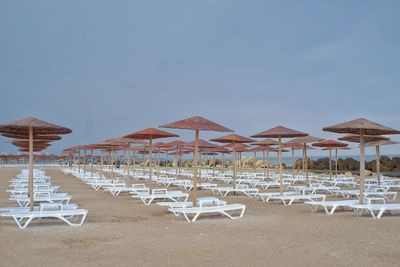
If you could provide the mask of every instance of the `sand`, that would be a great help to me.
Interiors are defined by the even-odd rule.
[[[321,213],[312,214],[305,205],[301,204],[286,207],[280,204],[268,204],[241,196],[233,196],[225,198],[231,203],[243,203],[247,205],[246,215],[241,220],[231,220],[223,218],[208,218],[200,219],[195,223],[188,223],[183,219],[167,213],[165,209],[156,205],[147,206],[125,194],[116,198],[103,191],[95,191],[74,177],[65,175],[58,168],[48,168],[46,173],[52,177],[53,184],[61,185],[61,191],[71,193],[73,202],[89,211],[86,223],[80,227],[70,227],[59,221],[55,220],[45,224],[35,221],[25,230],[20,230],[12,220],[0,218],[0,266],[202,266],[379,266],[400,266],[400,216],[387,216],[378,221],[368,217],[359,217],[349,212],[339,212],[331,217]],[[16,205],[8,200],[8,181],[18,173],[19,169],[0,169],[0,207]]]

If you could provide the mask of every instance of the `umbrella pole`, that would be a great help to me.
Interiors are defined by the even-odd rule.
[[[212,174],[213,178],[215,175],[215,167],[216,163],[215,154],[215,149],[213,152],[213,165]]]
[[[101,151],[100,170],[100,176],[102,179],[103,175],[104,163],[104,155],[103,151]]]
[[[221,152],[221,159],[220,157],[221,163],[221,170],[219,171],[223,172],[224,170],[224,153]]]
[[[264,164],[263,166],[263,173],[264,179],[266,176],[266,169]],[[263,161],[265,165],[265,150],[262,151],[263,155]]]
[[[281,138],[279,135],[278,144],[278,150],[279,170],[279,174],[280,190],[280,194],[283,195],[283,186],[282,167],[282,147]]]
[[[293,162],[292,166],[293,164],[292,169],[292,176],[294,180],[295,174],[295,160],[294,153],[294,149],[292,146],[292,158]]]
[[[267,179],[269,179],[269,161],[270,163],[269,156],[269,151],[267,151]]]
[[[31,126],[29,129],[29,203],[30,211],[33,211],[34,204],[33,199],[33,129]]]
[[[359,202],[361,206],[364,202],[364,196],[365,186],[364,182],[365,172],[365,147],[364,134],[363,130],[360,130],[360,202]]]
[[[157,168],[157,172],[159,176],[160,168],[160,148],[158,148],[158,157]]]
[[[80,174],[81,166],[81,151],[79,148],[78,153],[78,171]]]
[[[198,156],[199,148],[198,144],[199,140],[199,130],[195,130],[195,148],[194,155],[193,174],[193,189],[192,198],[193,206],[196,206],[197,200],[197,180]]]
[[[235,141],[233,144],[233,176],[232,174],[233,180],[233,185],[235,189],[236,187],[236,156]]]
[[[91,162],[90,170],[90,174],[92,178],[93,176],[93,149],[91,149],[91,161],[90,164]]]
[[[175,156],[176,166],[176,178],[178,177],[178,173],[179,163],[178,156],[179,150],[178,152],[178,147],[177,147]]]
[[[200,150],[200,153],[198,155],[199,159],[198,174],[198,180],[200,183],[201,179],[202,163],[202,155]]]
[[[149,142],[149,178],[150,184],[151,184],[153,180],[152,179],[152,139],[150,139]]]
[[[376,146],[376,166],[378,183],[379,187],[381,183],[380,164],[380,147],[378,146]]]
[[[337,179],[338,176],[338,150],[336,147],[335,152],[335,175]]]
[[[254,164],[253,168],[254,166],[254,171],[257,172],[257,168],[256,163],[257,161],[256,156],[256,152],[254,152],[254,157],[255,159]]]
[[[308,169],[308,165],[307,150],[306,144],[304,144],[304,159],[303,159],[305,171],[306,179],[306,183],[308,187],[310,183],[309,182]]]
[[[86,151],[88,150],[84,149],[84,175],[86,175],[86,164],[87,166],[86,161],[86,155],[87,157]]]
[[[135,167],[136,162],[135,161],[136,156],[136,152],[134,149],[133,151],[132,166],[132,177],[134,177]]]
[[[130,165],[131,159],[131,146],[132,145],[128,144],[129,147],[128,152],[127,168],[127,173],[128,179],[130,178],[131,164]]]
[[[329,180],[333,179],[332,178],[331,171],[331,164],[332,166],[331,161],[331,148],[329,148]]]
[[[113,162],[112,162],[113,160],[111,150],[109,152],[109,169],[112,180],[113,179],[112,174],[113,176],[112,167]]]

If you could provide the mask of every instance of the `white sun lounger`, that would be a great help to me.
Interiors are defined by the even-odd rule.
[[[197,198],[197,205],[198,207],[207,206],[216,206],[225,205],[228,203],[215,197],[199,197],[201,198]],[[164,206],[170,208],[178,208],[189,207],[193,207],[193,202],[189,201],[185,201],[187,202],[157,202],[157,205],[162,206]]]
[[[400,204],[367,204],[365,205],[351,205],[350,207],[354,209],[356,213],[360,214],[361,215],[369,212],[372,217],[376,219],[380,219],[386,211],[390,213],[396,211],[400,211]]]
[[[30,207],[2,207],[4,208],[0,208],[0,213],[13,212],[22,212],[31,210],[28,208]],[[74,210],[78,208],[78,205],[74,204],[69,204],[65,205],[62,205],[62,209],[65,210]],[[34,206],[34,210],[37,211],[40,209],[40,206]],[[42,205],[46,204],[44,203],[40,204]],[[52,203],[51,205],[53,205]]]
[[[348,206],[353,205],[359,203],[359,200],[341,200],[337,201],[311,201],[303,202],[308,205],[309,205],[312,212],[317,212],[317,210],[321,207],[325,210],[326,214],[331,215],[335,212],[337,208],[348,209],[352,209]]]
[[[181,191],[168,191],[165,189],[154,189],[153,188],[152,193],[139,193],[136,195],[132,195],[133,198],[140,198],[143,202],[145,205],[149,205],[155,200],[159,200],[168,199],[175,202],[183,201],[186,202],[189,196],[189,194]]]
[[[65,205],[68,204],[71,198],[67,193],[58,193],[46,194],[42,193],[38,194],[36,192],[32,200],[35,202],[45,202],[50,203],[61,204]],[[11,200],[16,201],[20,207],[26,207],[28,206],[30,202],[30,198],[26,195],[23,195],[19,196],[14,196],[8,199]]]
[[[56,218],[61,220],[65,222],[71,226],[78,226],[82,225],[86,217],[88,211],[85,209],[70,209],[64,210],[60,204],[58,208],[54,208],[54,206],[49,209],[41,207],[41,210],[27,211],[11,211],[6,213],[0,214],[0,216],[5,217],[10,217],[14,219],[20,229],[25,229],[33,219],[40,218],[38,219],[47,218]]]
[[[252,196],[256,197],[256,198],[265,202],[268,202],[271,198],[273,196],[278,196],[282,194],[279,192],[260,192],[258,193],[253,193]],[[282,195],[286,196],[293,195],[297,195],[300,193],[296,192],[283,192]]]
[[[306,195],[300,194],[296,194],[298,195],[283,195],[271,196],[270,200],[276,200],[280,201],[285,205],[291,205],[295,202],[303,202],[308,200],[309,201],[325,201],[326,197],[326,195],[318,194],[310,194]]]
[[[214,194],[218,194],[224,197],[228,195],[230,193],[240,193],[245,195],[249,197],[252,195],[250,194],[258,193],[259,189],[257,188],[250,188],[247,186],[239,185],[235,188],[236,187],[220,187],[210,188]]]
[[[245,212],[246,206],[242,204],[228,204],[230,205],[212,206],[194,207],[174,208],[170,208],[169,211],[174,213],[176,216],[183,215],[188,222],[195,222],[200,215],[207,214],[221,214],[226,216],[231,219],[235,219],[242,218]],[[238,215],[234,215],[238,211],[241,213]]]

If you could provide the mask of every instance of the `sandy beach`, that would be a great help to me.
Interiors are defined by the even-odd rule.
[[[224,218],[201,218],[195,223],[188,223],[183,219],[167,213],[165,208],[154,205],[147,206],[125,194],[115,198],[105,191],[96,191],[70,175],[64,175],[59,168],[46,168],[47,174],[52,177],[53,184],[61,186],[61,191],[70,193],[73,202],[90,211],[86,220],[82,227],[69,227],[58,221],[44,224],[33,222],[26,230],[20,230],[11,219],[0,219],[0,233],[2,244],[0,251],[1,266],[203,266],[387,266],[398,266],[400,259],[399,235],[400,227],[397,216],[386,216],[379,221],[368,217],[359,217],[349,212],[338,212],[331,216],[320,213],[312,214],[304,204],[289,206],[261,202],[242,196],[230,196],[225,199],[230,203],[243,203],[247,205],[246,215],[241,220],[231,220]],[[0,169],[0,206],[13,206],[6,191],[9,179],[13,178],[21,170],[14,168]]]

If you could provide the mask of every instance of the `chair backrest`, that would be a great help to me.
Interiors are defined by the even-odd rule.
[[[42,198],[49,198],[50,196],[50,192],[34,192],[34,199],[35,197]]]
[[[167,194],[168,190],[167,192],[167,189],[153,189],[152,192],[152,194],[156,195],[157,194]]]
[[[63,210],[63,206],[62,204],[46,203],[41,203],[40,206],[40,211],[59,211]]]

